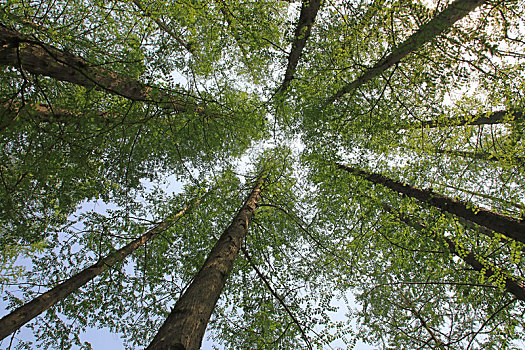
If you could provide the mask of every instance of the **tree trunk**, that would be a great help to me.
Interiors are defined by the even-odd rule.
[[[176,98],[169,96],[163,91],[141,83],[133,79],[119,75],[109,70],[94,66],[83,59],[33,39],[0,24],[0,64],[14,67],[34,74],[47,76],[59,80],[90,88],[101,89],[113,94],[119,95],[134,101],[141,101],[158,103],[168,108],[182,112],[193,109],[200,111],[197,107],[180,98]]]
[[[484,275],[488,277],[495,276],[499,277],[503,283],[506,291],[512,294],[519,300],[525,301],[525,286],[515,278],[489,264],[485,264],[480,261],[473,252],[458,247],[455,242],[446,236],[437,234],[434,230],[429,230],[427,226],[419,222],[410,216],[395,211],[390,207],[384,204],[383,208],[387,211],[393,214],[401,221],[420,232],[428,232],[430,236],[436,240],[444,240],[447,245],[450,252],[460,258],[469,265],[476,271],[480,272],[484,271]]]
[[[188,288],[176,303],[173,309],[147,349],[152,350],[199,350],[209,320],[226,282],[247,232],[250,221],[254,214],[264,180],[264,176],[259,178],[258,182],[242,207],[229,226],[224,232],[212,249],[208,257]]]
[[[523,113],[518,111],[509,111],[503,110],[490,113],[486,113],[480,116],[475,116],[471,117],[467,116],[456,119],[452,119],[438,120],[440,119],[433,120],[421,121],[420,127],[427,128],[448,127],[470,125],[491,125],[504,123],[508,114],[510,120],[519,120],[523,119]]]
[[[356,79],[346,85],[327,100],[327,104],[331,104],[344,95],[353,91],[365,83],[376,77],[397,63],[409,54],[415,51],[451,27],[456,22],[464,17],[474,9],[488,0],[456,0],[430,21],[422,26],[413,34],[397,47],[387,56],[366,71]]]
[[[408,197],[414,198],[420,201],[479,225],[500,233],[515,240],[525,243],[525,222],[521,220],[485,209],[476,207],[466,202],[448,197],[429,190],[422,189],[393,180],[380,174],[373,173],[350,167],[341,164],[337,164],[338,168],[362,177],[376,184],[380,184]]]
[[[282,94],[287,90],[291,82],[303,50],[310,35],[312,27],[320,7],[322,0],[303,0],[300,15],[293,39],[292,48],[288,57],[288,63],[283,82],[279,90]]]
[[[150,230],[143,235],[116,251],[111,253],[94,264],[48,291],[20,307],[4,317],[0,321],[0,341],[14,332],[26,323],[69,295],[97,276],[104,272],[114,264],[122,260],[138,248],[171,226],[180,217],[185,213],[190,206],[186,206],[184,209],[167,219]],[[199,203],[199,200],[194,203]]]

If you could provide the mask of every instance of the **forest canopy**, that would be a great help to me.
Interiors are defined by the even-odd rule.
[[[0,346],[7,349],[92,349],[83,335],[89,329],[104,328],[119,336],[127,349],[199,349],[206,338],[219,349],[351,349],[364,343],[383,349],[518,349],[525,346],[525,116],[525,0],[302,0],[188,0],[176,1],[130,0],[8,1],[0,3],[0,291],[1,295]]]

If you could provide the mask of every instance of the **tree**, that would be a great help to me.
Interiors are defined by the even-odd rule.
[[[352,82],[346,85],[327,100],[331,104],[344,95],[356,90],[359,86],[369,81],[397,63],[407,55],[412,52],[418,49],[424,44],[452,26],[457,21],[461,19],[478,6],[486,1],[456,0],[450,4],[447,8],[430,21],[419,28],[417,32],[412,35],[397,47],[386,57],[377,63]]]
[[[310,35],[316,17],[321,5],[321,0],[314,0],[312,1],[306,0],[302,2],[300,16],[294,33],[294,37],[291,50],[288,58],[288,62],[283,82],[279,89],[283,92],[287,90],[293,77],[303,50]]]
[[[1,344],[21,348],[91,348],[82,333],[89,327],[101,327],[120,335],[128,348],[199,348],[205,336],[224,348],[257,348],[266,349],[351,347],[359,340],[382,348],[501,349],[522,347],[524,324],[523,199],[525,195],[523,124],[525,47],[523,37],[524,0],[498,2],[481,0],[417,1],[259,1],[231,0],[175,2],[74,0],[66,2],[7,2],[0,6],[0,245],[2,256],[0,282],[6,313],[58,290],[61,299],[24,326],[37,340],[14,333]],[[166,219],[199,197],[200,204],[169,225]],[[347,307],[347,318],[333,318]]]
[[[363,177],[376,184],[380,184],[393,190],[403,195],[411,197],[445,211],[463,218],[467,220],[498,232],[518,241],[525,243],[525,224],[518,219],[510,217],[481,208],[469,208],[470,204],[441,195],[430,190],[420,189],[388,178],[380,174],[368,172],[339,164],[337,164],[338,168]]]
[[[483,274],[490,278],[493,276],[498,275],[497,279],[502,283],[507,291],[512,294],[518,299],[523,300],[525,299],[525,287],[515,278],[498,269],[497,267],[485,264],[481,261],[470,251],[466,251],[460,247],[451,239],[445,236],[441,236],[436,233],[431,233],[436,239],[444,241],[448,247],[449,251],[462,259],[475,270],[479,272],[483,271]],[[392,208],[385,206],[385,210],[395,215],[403,222],[421,232],[429,231],[423,224],[408,216],[401,213],[395,213]]]
[[[139,247],[155,237],[160,233],[167,228],[189,208],[187,206],[179,212],[168,218],[151,229],[146,233],[115,252],[99,260],[96,264],[91,266],[45,293],[34,299],[28,303],[14,311],[0,320],[2,327],[2,332],[0,336],[3,339],[18,329],[24,324],[70,294],[95,277],[99,275],[116,263],[122,260]]]
[[[258,176],[255,186],[236,216],[212,249],[207,259],[186,290],[178,300],[170,314],[147,349],[196,349],[200,348],[207,324],[228,277],[233,267],[234,262],[240,250],[241,245],[247,234],[248,227],[256,209],[267,174],[263,173]]]

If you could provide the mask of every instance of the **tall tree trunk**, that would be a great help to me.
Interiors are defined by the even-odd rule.
[[[209,320],[230,273],[243,241],[247,233],[248,227],[257,205],[264,180],[264,174],[259,180],[243,206],[212,249],[208,257],[188,288],[176,303],[170,314],[155,336],[147,350],[199,350]]]
[[[285,73],[284,80],[279,90],[282,94],[287,90],[291,82],[306,43],[311,33],[311,30],[316,17],[321,5],[322,0],[303,0],[299,20],[295,32],[291,50],[288,59],[288,64]]]
[[[458,248],[457,244],[451,239],[443,235],[438,234],[435,230],[429,230],[429,228],[412,217],[394,210],[390,206],[384,205],[383,208],[387,211],[393,214],[401,221],[420,232],[425,232],[434,239],[438,241],[442,240],[446,243],[450,252],[460,258],[469,265],[476,271],[480,272],[484,271],[484,275],[488,277],[495,276],[499,277],[503,283],[506,291],[514,295],[517,299],[525,301],[525,286],[515,278],[489,264],[484,263],[479,260],[474,253],[463,248]]]
[[[193,109],[199,112],[199,108],[181,98],[169,96],[165,91],[148,86],[128,77],[121,76],[115,72],[92,65],[83,59],[36,40],[18,32],[7,28],[0,23],[0,64],[14,67],[34,74],[47,76],[60,81],[68,82],[89,88],[101,89],[113,94],[119,95],[134,101],[141,101],[158,103],[167,108],[182,112]]]
[[[116,263],[121,261],[138,248],[174,224],[174,222],[186,212],[191,204],[153,228],[140,237],[134,240],[120,249],[108,255],[100,260],[95,264],[89,267],[29,302],[18,308],[0,320],[0,341],[14,332],[26,323],[69,295],[77,290],[91,280],[105,271]],[[198,200],[193,204],[198,204]]]
[[[500,233],[515,240],[525,243],[525,222],[521,220],[485,209],[475,207],[469,203],[442,195],[429,190],[422,189],[393,180],[380,174],[369,172],[339,164],[337,164],[338,168],[362,177],[376,184],[380,184],[408,197],[413,198],[474,223]]]
[[[387,56],[378,62],[353,81],[347,84],[327,100],[327,104],[331,104],[344,95],[353,91],[365,83],[376,77],[397,63],[409,54],[417,50],[425,44],[454,25],[454,23],[461,19],[477,7],[488,1],[486,0],[456,0],[430,21],[422,26],[413,34],[397,47]]]
[[[491,125],[504,123],[506,119],[505,117],[509,116],[508,120],[519,120],[523,119],[523,113],[519,111],[512,111],[503,110],[490,113],[485,113],[480,116],[466,116],[455,119],[454,118],[446,119],[436,119],[432,120],[422,121],[420,125],[417,125],[417,123],[413,124],[412,128],[420,127],[427,128],[448,127],[453,126],[476,125]]]

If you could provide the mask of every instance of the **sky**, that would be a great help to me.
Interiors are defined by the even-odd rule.
[[[118,334],[113,334],[107,328],[99,329],[91,328],[81,336],[81,340],[91,343],[93,349],[111,349],[113,350],[124,349],[123,343]],[[79,209],[79,213],[90,210],[94,210],[98,212],[104,212],[109,208],[102,203],[86,203]],[[180,192],[182,188],[182,183],[170,178],[167,182],[166,192]],[[33,339],[33,335],[27,328],[23,328],[16,336],[22,339],[29,340]],[[336,306],[340,306],[341,311],[333,315],[335,320],[345,319],[345,306],[340,302],[336,302]],[[370,350],[375,348],[359,342],[354,349],[357,350]],[[0,316],[4,316],[7,312],[6,311],[7,304],[2,299],[0,302]],[[202,349],[212,349],[213,342],[206,340],[203,343]],[[7,349],[9,345],[9,338],[0,344],[0,349]],[[339,342],[333,344],[334,350],[338,346],[344,346]],[[182,76],[174,78],[185,84]],[[147,183],[146,186],[152,186]]]
[[[81,342],[89,342],[94,350],[103,350],[107,349],[116,350],[124,349],[123,342],[119,334],[114,334],[107,328],[88,328],[86,332],[80,335]],[[115,205],[108,205],[100,201],[87,201],[80,205],[76,213],[71,216],[71,218],[82,213],[93,211],[102,214],[106,214],[108,209],[116,209]],[[160,184],[163,190],[168,194],[181,193],[184,185],[173,176],[168,178]],[[347,319],[346,314],[348,310],[342,301],[333,300],[333,305],[338,307],[339,311],[331,315],[334,321]],[[27,341],[34,341],[35,339],[30,329],[26,327],[22,327],[20,331],[15,334],[15,340],[12,345],[16,345],[16,339]],[[205,335],[201,349],[206,350],[213,350],[214,345],[220,349],[225,349],[216,343],[207,339],[207,335]],[[16,263],[24,267],[28,270],[32,269],[30,259],[19,259]],[[359,341],[353,349],[358,350],[372,350],[374,348]],[[4,300],[0,300],[0,317],[7,315],[7,304]],[[326,349],[345,349],[345,344],[341,341],[334,341],[331,348],[326,346]],[[7,337],[4,341],[0,342],[0,350],[8,349],[11,341],[11,337]],[[151,191],[155,184],[143,181],[147,191]],[[352,294],[348,294],[348,300],[353,300]],[[352,303],[354,307],[356,303]]]

